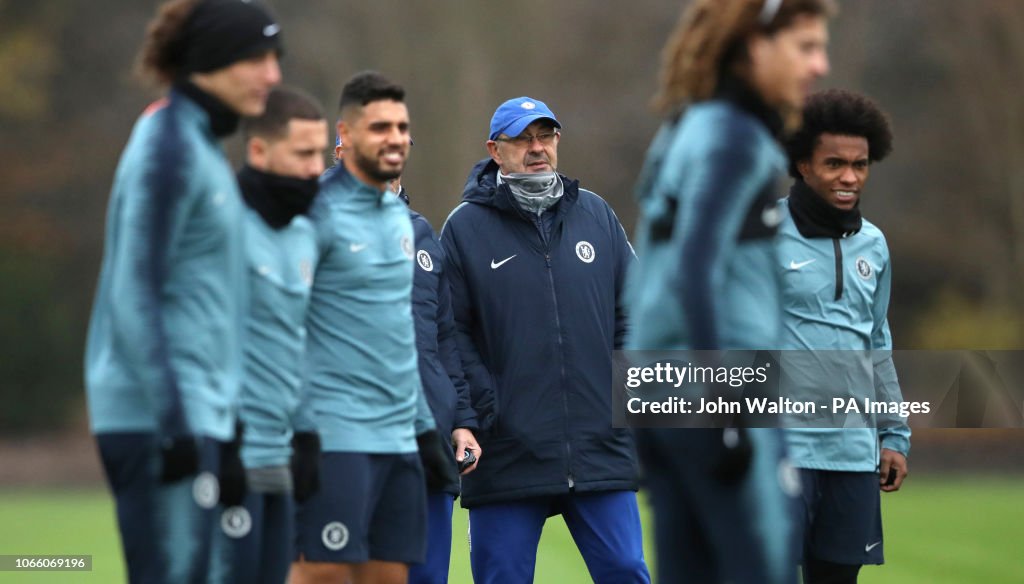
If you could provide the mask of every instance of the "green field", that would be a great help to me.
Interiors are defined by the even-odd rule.
[[[1024,477],[992,477],[974,478],[930,476],[914,476],[900,493],[883,496],[887,566],[866,568],[862,573],[861,583],[938,584],[1018,584],[1024,581]],[[94,571],[86,573],[24,573],[0,572],[0,582],[109,583],[124,580],[111,501],[103,490],[76,491],[0,489],[0,554],[92,554]],[[589,581],[585,568],[562,522],[556,518],[549,522],[541,539],[536,582],[567,584]],[[470,583],[465,512],[458,511],[455,519],[451,583]]]

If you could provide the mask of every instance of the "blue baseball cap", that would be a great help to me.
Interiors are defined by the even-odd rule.
[[[489,140],[493,140],[502,133],[514,138],[523,132],[525,128],[535,121],[542,119],[550,119],[558,129],[561,125],[544,102],[524,96],[507,100],[498,107],[491,119]]]

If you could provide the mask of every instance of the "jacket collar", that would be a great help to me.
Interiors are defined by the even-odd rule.
[[[491,158],[480,160],[474,167],[467,178],[463,193],[463,201],[470,202],[492,207],[502,212],[519,217],[532,223],[533,219],[518,205],[507,184],[497,185],[498,166]],[[563,185],[564,193],[560,201],[550,210],[556,212],[560,218],[576,203],[579,195],[579,181],[558,173]]]
[[[280,229],[290,224],[295,216],[306,213],[318,190],[318,178],[303,179],[262,172],[245,163],[236,175],[244,200],[248,206],[256,211],[271,228]]]
[[[216,97],[202,90],[194,84],[185,79],[174,84],[171,92],[173,101],[177,95],[183,96],[200,108],[206,115],[209,129],[217,139],[223,138],[235,132],[241,119],[239,115]]]
[[[395,194],[388,190],[381,190],[366,184],[350,173],[341,161],[324,172],[320,179],[321,188],[325,189],[330,187],[343,189],[348,197],[369,202],[375,202],[381,206],[391,198],[397,203],[402,203]]]
[[[845,238],[858,233],[862,227],[862,218],[859,205],[850,210],[838,209],[827,202],[803,181],[798,179],[791,188],[788,198],[790,213],[799,232],[806,238]]]
[[[772,108],[744,81],[734,75],[726,73],[722,76],[715,93],[715,97],[731,103],[754,116],[766,126],[771,134],[777,138],[781,136],[784,130],[784,120],[777,110]]]

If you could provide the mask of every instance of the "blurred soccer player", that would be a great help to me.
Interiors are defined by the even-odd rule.
[[[872,100],[849,91],[831,90],[812,95],[805,105],[802,128],[787,141],[791,174],[796,180],[787,199],[779,204],[786,218],[780,228],[778,261],[783,277],[783,349],[871,351],[875,383],[885,398],[902,399],[891,355],[892,343],[887,317],[892,276],[887,245],[882,231],[861,216],[860,203],[871,165],[884,159],[892,149],[892,133],[885,115]],[[883,542],[879,491],[898,491],[907,473],[910,430],[903,418],[888,416],[875,428],[791,428],[785,432],[794,465],[799,468],[803,488],[797,523],[805,584],[854,584],[862,564],[883,564]]]
[[[149,27],[139,59],[142,70],[170,88],[166,97],[148,108],[135,127],[119,163],[109,203],[103,264],[89,329],[85,368],[90,420],[113,496],[131,582],[193,582],[205,579],[218,499],[228,504],[238,503],[245,492],[239,457],[234,411],[241,375],[243,321],[247,286],[243,248],[243,207],[236,180],[219,142],[235,130],[240,115],[261,115],[271,87],[279,82],[280,28],[260,2],[173,0],[162,5]]]
[[[239,415],[245,425],[241,454],[250,490],[242,505],[223,509],[217,541],[211,582],[280,584],[286,578],[293,552],[295,500],[305,501],[318,486],[319,438],[315,431],[293,433],[293,418],[309,412],[299,412],[305,345],[305,320],[317,257],[315,230],[305,214],[317,193],[319,177],[323,170],[328,131],[322,108],[312,97],[293,89],[279,88],[271,91],[264,114],[244,120],[243,131],[246,141],[246,164],[237,175],[246,206],[246,246],[250,299]]]
[[[666,46],[656,107],[668,118],[651,145],[638,188],[641,212],[638,234],[639,266],[631,271],[629,291],[632,325],[628,346],[633,349],[775,349],[779,347],[781,320],[780,284],[775,267],[775,236],[778,225],[776,182],[785,171],[786,160],[777,137],[798,123],[800,108],[813,82],[828,71],[826,19],[833,9],[830,0],[697,0],[688,8]],[[799,485],[784,460],[781,432],[775,429],[737,429],[649,430],[638,432],[639,448],[654,506],[660,581],[673,582],[777,583],[795,581],[796,569],[790,543],[790,508]]]
[[[320,490],[299,506],[297,521],[297,560],[292,567],[291,582],[405,583],[409,564],[423,561],[426,544],[426,491],[421,452],[428,476],[454,476],[427,408],[416,408],[422,396],[411,307],[414,255],[413,230],[406,207],[390,189],[389,182],[401,175],[409,147],[409,116],[404,100],[404,89],[376,72],[356,74],[343,88],[337,129],[345,151],[340,161],[321,177],[321,191],[309,212],[317,231],[319,257],[307,321],[307,397],[322,443]]]

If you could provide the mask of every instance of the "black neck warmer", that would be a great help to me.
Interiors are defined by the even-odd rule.
[[[799,232],[806,238],[844,238],[856,234],[862,228],[862,218],[858,203],[852,210],[843,210],[835,207],[827,202],[810,188],[804,181],[798,179],[790,189],[789,202],[790,211]]]
[[[758,118],[768,129],[773,136],[778,137],[782,135],[784,128],[784,121],[779,112],[767,105],[759,95],[745,82],[734,75],[724,71],[720,76],[719,83],[714,97],[729,101]]]
[[[268,225],[275,229],[280,229],[288,225],[295,216],[306,212],[318,192],[319,182],[318,178],[302,179],[262,172],[246,164],[238,173],[237,177],[244,200],[249,207],[257,211]]]
[[[240,116],[216,97],[204,91],[194,84],[188,81],[180,81],[173,86],[176,90],[190,98],[208,114],[211,130],[217,138],[223,138],[233,133],[238,127]]]

